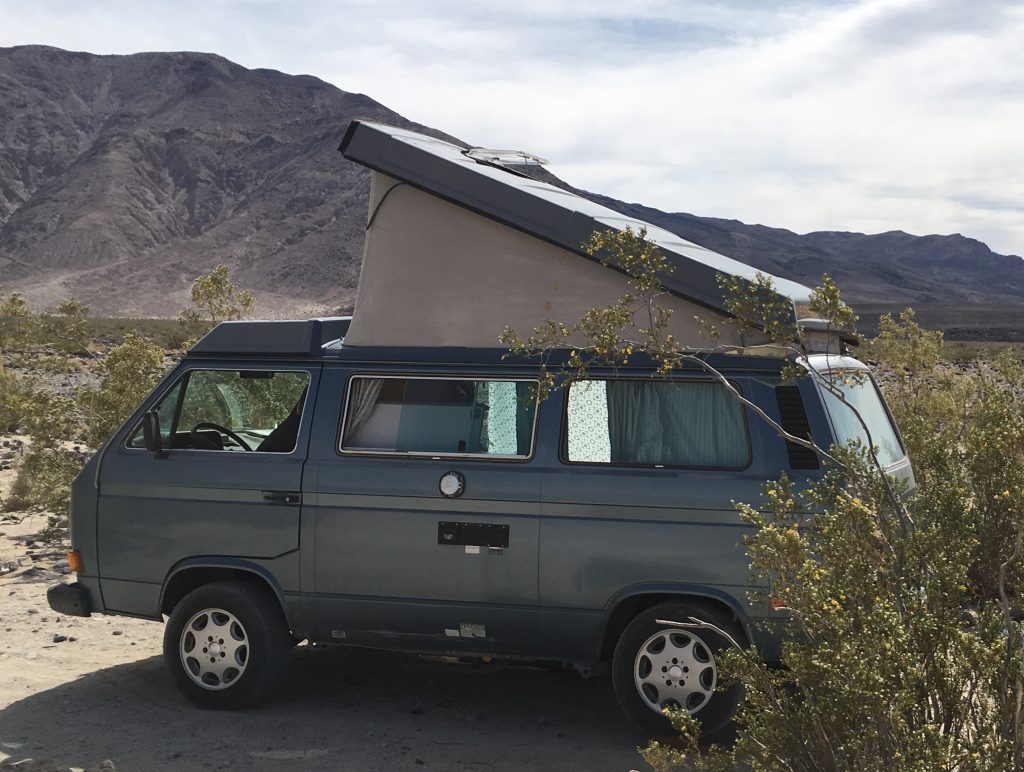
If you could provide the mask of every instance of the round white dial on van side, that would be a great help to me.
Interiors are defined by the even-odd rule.
[[[461,496],[465,489],[465,479],[461,473],[454,471],[449,471],[442,476],[439,483],[439,491],[446,497],[452,498]]]

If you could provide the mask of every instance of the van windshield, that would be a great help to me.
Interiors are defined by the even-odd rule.
[[[876,448],[876,456],[881,466],[887,466],[905,457],[905,452],[875,384],[865,373],[856,371],[845,372],[832,370],[831,388],[823,385],[820,389],[835,431],[837,444],[844,445],[855,439],[867,447],[869,440],[864,424],[870,432],[870,441]],[[831,389],[836,389],[842,396],[834,393]]]

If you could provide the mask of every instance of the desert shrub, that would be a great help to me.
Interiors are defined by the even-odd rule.
[[[682,751],[654,743],[643,752],[655,769],[670,769],[689,762],[706,769],[731,769],[742,761],[754,769],[829,770],[1012,770],[1024,763],[1021,716],[1017,701],[1021,686],[1021,629],[998,600],[983,601],[968,618],[963,611],[974,600],[970,585],[972,545],[950,533],[949,518],[931,516],[943,509],[946,491],[920,490],[911,512],[903,512],[859,449],[834,449],[846,468],[799,492],[785,479],[767,484],[760,507],[740,505],[741,517],[755,529],[747,542],[755,572],[789,611],[792,635],[783,648],[784,669],[770,669],[750,652],[732,652],[722,666],[746,686],[746,701],[739,718],[741,729],[735,747],[698,753],[691,719],[682,715],[676,719],[689,744]]]
[[[753,651],[737,649],[725,656],[720,670],[725,685],[738,679],[747,690],[735,746],[700,752],[698,723],[683,712],[673,717],[682,745],[650,744],[643,757],[657,769],[854,770],[1024,770],[1024,675],[1022,671],[1022,631],[1015,606],[1021,576],[1024,506],[1024,371],[1012,352],[961,370],[941,361],[942,335],[921,330],[908,312],[898,322],[884,316],[870,350],[882,361],[883,384],[916,470],[916,491],[896,491],[867,447],[819,448],[830,469],[822,481],[797,489],[786,478],[766,483],[763,501],[738,504],[741,517],[752,528],[746,539],[754,586],[765,586],[789,617],[789,636],[783,647],[781,667],[769,668]],[[668,312],[660,304],[660,276],[669,270],[643,235],[628,231],[596,234],[588,246],[629,275],[630,291],[610,306],[588,310],[578,322],[546,320],[526,336],[507,328],[503,340],[514,352],[541,356],[544,389],[585,375],[584,353],[602,362],[624,362],[637,351],[650,357],[663,373],[684,361],[702,363],[667,334]],[[754,280],[720,279],[736,329],[747,343],[766,337],[799,360],[803,340],[793,323],[792,304],[780,303],[768,276]],[[856,318],[826,276],[807,309],[835,330],[849,330]],[[565,365],[547,370],[548,354],[571,341],[574,348]],[[717,330],[704,323],[709,349],[716,347]]]
[[[48,511],[50,520],[47,536],[52,540],[62,538],[62,529],[66,529],[67,515],[70,503],[70,491],[71,483],[82,467],[82,456],[74,450],[59,446],[34,443],[21,459],[9,500],[5,502],[8,509],[13,510],[37,507]]]
[[[96,367],[100,382],[97,388],[84,389],[79,392],[79,403],[86,415],[85,443],[91,447],[98,449],[131,413],[142,399],[152,390],[164,370],[164,350],[139,334],[128,332],[120,344],[110,351]]]
[[[195,340],[211,330],[218,322],[240,319],[254,308],[255,299],[249,291],[240,289],[231,282],[228,268],[221,264],[208,274],[199,276],[192,285],[190,295],[192,306],[183,310],[179,316],[179,322],[189,339]]]
[[[880,321],[879,337],[872,342],[887,399],[907,446],[921,493],[915,505],[927,518],[943,522],[949,539],[964,539],[970,546],[968,573],[970,591],[977,601],[998,598],[999,568],[1014,549],[1017,526],[1024,515],[1024,365],[1012,348],[997,352],[993,359],[980,359],[969,368],[953,367],[941,360],[942,334],[920,329],[909,310],[897,321],[885,315]],[[1024,584],[1024,567],[1018,562],[1009,567],[1008,588],[1016,595]]]
[[[25,423],[26,405],[33,395],[33,390],[30,384],[16,374],[0,368],[0,431],[13,432],[23,428]]]

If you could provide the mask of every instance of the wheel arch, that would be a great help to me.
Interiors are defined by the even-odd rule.
[[[276,601],[284,617],[288,619],[287,608],[284,602],[283,590],[273,574],[257,564],[241,559],[209,557],[195,557],[182,560],[170,569],[161,589],[159,610],[161,614],[169,615],[178,602],[189,593],[201,586],[215,582],[232,581],[243,581],[260,587],[269,592]]]
[[[644,584],[629,587],[616,594],[608,604],[603,619],[599,653],[599,660],[603,662],[610,661],[620,635],[631,620],[644,611],[662,602],[683,601],[725,613],[731,617],[743,632],[748,643],[753,641],[749,619],[742,606],[733,596],[715,589],[697,585]]]

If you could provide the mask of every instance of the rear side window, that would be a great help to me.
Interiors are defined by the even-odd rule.
[[[415,455],[473,455],[500,458],[527,458],[532,449],[537,402],[537,382],[533,380],[463,379],[436,377],[399,377],[353,376],[350,381],[340,448],[343,452]]]
[[[742,405],[720,383],[641,380],[595,380],[573,383],[569,389],[566,426],[566,450],[568,461],[576,463],[742,469],[750,463],[749,440]]]
[[[164,395],[156,407],[165,447],[182,450],[205,450],[277,452],[291,452],[295,447],[303,405],[309,382],[309,373],[296,371],[191,370]],[[140,426],[128,440],[128,447],[144,448],[143,432]]]

